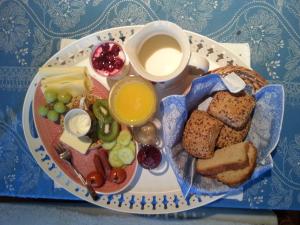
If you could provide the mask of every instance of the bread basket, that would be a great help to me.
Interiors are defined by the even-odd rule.
[[[164,148],[170,164],[175,174],[183,195],[187,196],[191,194],[201,195],[205,194],[212,195],[228,194],[244,188],[273,167],[273,162],[271,153],[275,148],[279,140],[282,125],[284,109],[284,90],[282,85],[274,84],[267,84],[267,81],[255,72],[242,67],[233,67],[231,66],[212,71],[205,76],[198,77],[192,81],[191,87],[188,92],[183,95],[173,95],[163,98],[160,105],[160,112],[162,124]],[[233,188],[223,184],[214,179],[208,178],[194,171],[196,159],[185,151],[182,145],[182,136],[185,125],[190,113],[202,102],[217,91],[228,90],[220,77],[220,70],[222,75],[234,72],[239,75],[248,84],[252,86],[255,91],[254,96],[256,100],[256,106],[252,118],[251,126],[246,138],[249,141],[259,150],[256,162],[256,167],[250,179],[245,182],[241,185]]]

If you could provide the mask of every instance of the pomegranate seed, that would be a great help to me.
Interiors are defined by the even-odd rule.
[[[100,56],[100,58],[105,56],[105,52],[103,50],[100,54],[99,58]]]
[[[111,51],[114,56],[118,56],[120,51],[120,47],[117,45],[113,45],[111,49]]]
[[[106,59],[110,62],[114,62],[115,60],[114,56],[110,53],[108,53],[106,57]]]
[[[113,72],[114,68],[115,69],[113,65],[110,64],[108,67],[108,72]]]
[[[116,69],[121,69],[124,64],[124,61],[123,60],[119,58],[115,58],[114,65]]]
[[[105,51],[105,53],[109,51],[110,45],[109,47],[109,43],[106,43],[101,46],[103,51],[104,53]]]

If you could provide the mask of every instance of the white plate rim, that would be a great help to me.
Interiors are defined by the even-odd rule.
[[[153,214],[172,213],[187,210],[206,205],[223,197],[225,195],[215,196],[194,196],[187,200],[184,199],[178,187],[167,193],[163,193],[149,194],[149,196],[142,192],[117,194],[115,195],[101,195],[101,199],[96,202],[92,200],[90,196],[86,196],[86,191],[83,187],[78,191],[74,191],[80,185],[77,185],[64,174],[64,172],[59,169],[45,151],[41,150],[42,142],[39,137],[35,138],[31,136],[29,118],[30,108],[35,91],[36,86],[41,77],[37,74],[33,79],[26,94],[23,106],[22,117],[22,122],[25,138],[31,153],[38,164],[50,178],[63,187],[63,188],[81,199],[103,207],[123,212],[143,214]],[[131,30],[139,30],[143,25],[138,25],[136,26],[129,26],[112,28],[97,32],[84,37],[76,41],[62,49],[52,56],[44,65],[48,65],[53,61],[57,60],[62,53],[66,52],[90,38],[95,38],[98,34],[100,37],[110,33],[127,32]],[[199,44],[203,45],[207,44],[206,49],[211,48],[217,50],[219,54],[223,54],[230,61],[235,65],[246,66],[242,61],[231,52],[223,47],[218,43],[202,35],[189,31],[185,31],[192,42],[195,38],[200,40]],[[208,57],[213,58],[211,54],[206,55]],[[214,54],[215,59],[218,55]],[[227,60],[222,58],[219,60]],[[145,202],[143,204],[143,198]]]

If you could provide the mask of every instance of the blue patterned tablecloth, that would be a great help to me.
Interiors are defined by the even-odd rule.
[[[248,42],[251,48],[252,67],[273,83],[279,83],[284,85],[286,94],[284,125],[279,144],[273,155],[275,161],[273,170],[245,191],[243,201],[221,200],[210,205],[214,207],[235,207],[269,209],[289,209],[300,210],[300,52],[300,0],[269,0],[265,1],[229,0],[79,0],[0,0],[0,179],[0,196],[9,196],[58,199],[77,199],[62,189],[55,189],[53,183],[35,162],[27,148],[22,129],[21,117],[23,100],[28,86],[38,68],[52,55],[59,50],[60,38],[78,38],[102,29],[126,25],[141,24],[160,19],[168,20],[176,23],[184,28],[207,36],[220,42]]]

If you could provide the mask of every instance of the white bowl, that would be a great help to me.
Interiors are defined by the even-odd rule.
[[[79,108],[74,108],[76,109],[72,109],[66,113],[64,120],[64,130],[65,128],[68,132],[77,137],[81,137],[86,135],[90,129],[91,125],[91,119],[88,113],[84,110]],[[88,117],[85,118],[88,118],[87,125],[88,128],[84,130],[81,132],[74,132],[70,127],[70,123],[71,119],[78,115],[83,115]]]

